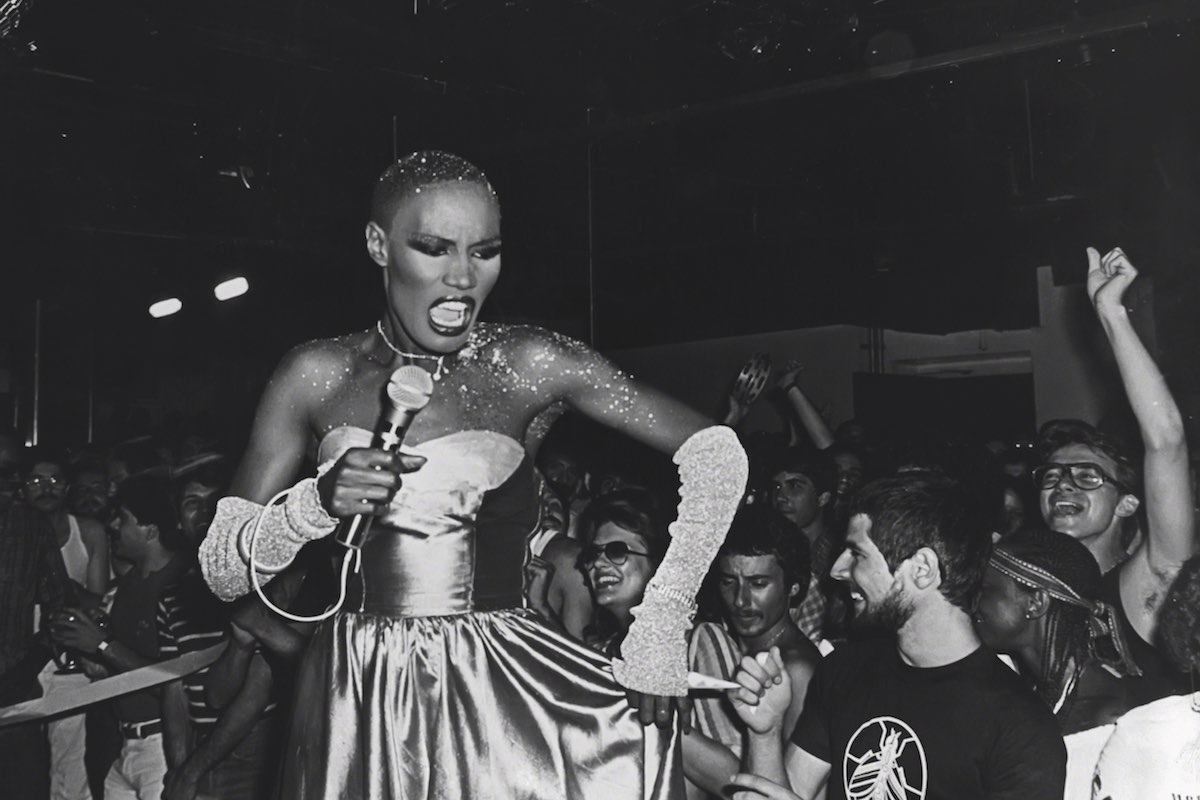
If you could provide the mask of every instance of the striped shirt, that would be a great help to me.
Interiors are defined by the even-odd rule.
[[[160,595],[157,614],[157,628],[160,658],[166,660],[187,653],[203,650],[224,641],[229,618],[229,608],[212,594],[197,571],[191,571]],[[204,686],[208,667],[182,678],[190,718],[196,732],[202,736],[212,732],[220,713],[206,702]]]
[[[734,680],[742,654],[741,647],[719,622],[699,622],[694,629],[689,640],[689,668],[704,675],[727,680]],[[726,746],[738,757],[743,755],[745,728],[723,692],[711,691],[693,692],[693,724],[704,735]]]

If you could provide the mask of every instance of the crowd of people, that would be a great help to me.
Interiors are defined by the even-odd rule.
[[[802,366],[789,363],[771,383],[784,415],[783,433],[740,429],[764,385],[735,384],[724,419],[712,420],[638,383],[582,344],[535,328],[480,324],[475,318],[500,271],[499,201],[481,171],[452,155],[419,152],[388,168],[376,188],[365,239],[386,291],[384,319],[365,332],[303,345],[287,355],[270,381],[241,459],[193,443],[174,452],[145,441],[105,450],[25,448],[11,432],[0,435],[0,706],[85,691],[96,680],[202,657],[205,665],[34,721],[0,728],[0,782],[5,797],[73,799],[508,797],[1034,798],[1200,797],[1200,559],[1196,554],[1192,474],[1181,416],[1163,378],[1129,322],[1121,299],[1137,273],[1123,251],[1089,252],[1088,294],[1110,344],[1142,441],[1132,444],[1078,419],[1045,423],[1029,449],[934,431],[879,431],[850,420],[834,428],[811,403]],[[403,449],[387,449],[372,432],[397,366],[425,368],[432,382]],[[344,541],[345,519],[372,521],[363,541]]]

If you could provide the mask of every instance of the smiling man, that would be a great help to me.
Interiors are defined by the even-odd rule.
[[[783,661],[776,650],[767,659],[744,658],[736,679],[742,686],[730,698],[750,732],[746,763],[750,772],[790,786],[803,797],[811,798],[825,785],[829,800],[877,796],[875,790],[886,786],[886,796],[908,800],[1059,800],[1063,795],[1066,753],[1051,712],[977,638],[969,615],[978,595],[991,543],[984,516],[966,490],[950,479],[929,473],[912,473],[867,485],[853,501],[846,546],[833,567],[833,577],[849,585],[854,601],[855,624],[887,631],[891,636],[844,644],[817,665],[795,730],[784,728],[784,715],[791,702],[791,683],[783,679]]]
[[[1168,590],[1181,565],[1196,552],[1197,543],[1187,444],[1182,416],[1164,378],[1132,326],[1122,298],[1138,273],[1119,247],[1102,256],[1089,247],[1088,293],[1110,345],[1142,439],[1141,477],[1131,451],[1117,439],[1080,420],[1056,420],[1042,427],[1037,449],[1043,463],[1032,473],[1040,495],[1040,510],[1048,527],[1081,541],[1095,557],[1105,578],[1100,599],[1115,607],[1141,677],[1133,680],[1135,696],[1142,703],[1189,690],[1188,674],[1175,668],[1157,646],[1157,619]]]

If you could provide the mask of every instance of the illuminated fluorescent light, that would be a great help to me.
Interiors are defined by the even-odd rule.
[[[182,302],[177,298],[170,298],[153,303],[149,308],[150,315],[155,318],[162,318],[176,313],[182,309]]]
[[[214,289],[214,295],[218,301],[224,301],[244,294],[248,291],[249,285],[245,277],[236,277],[218,284]]]

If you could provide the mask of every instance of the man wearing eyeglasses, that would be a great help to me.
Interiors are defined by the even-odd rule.
[[[95,520],[74,515],[67,510],[68,482],[66,460],[63,454],[50,448],[35,448],[27,458],[28,468],[24,474],[22,493],[28,505],[44,517],[54,528],[57,544],[61,550],[69,577],[97,601],[107,591],[110,567],[107,535],[101,523]]]
[[[1056,420],[1044,426],[1038,441],[1038,454],[1043,463],[1033,471],[1043,517],[1051,529],[1071,535],[1087,546],[1105,573],[1105,595],[1100,598],[1118,609],[1134,658],[1144,675],[1133,680],[1135,695],[1143,702],[1189,690],[1187,677],[1173,668],[1153,645],[1158,614],[1172,580],[1196,547],[1187,446],[1181,415],[1164,379],[1133,327],[1121,298],[1138,273],[1119,247],[1102,256],[1089,247],[1088,293],[1112,349],[1129,402],[1138,423],[1145,451],[1143,465],[1144,493],[1138,494],[1138,470],[1121,441],[1079,420]],[[1145,526],[1139,530],[1137,511],[1144,510]]]

